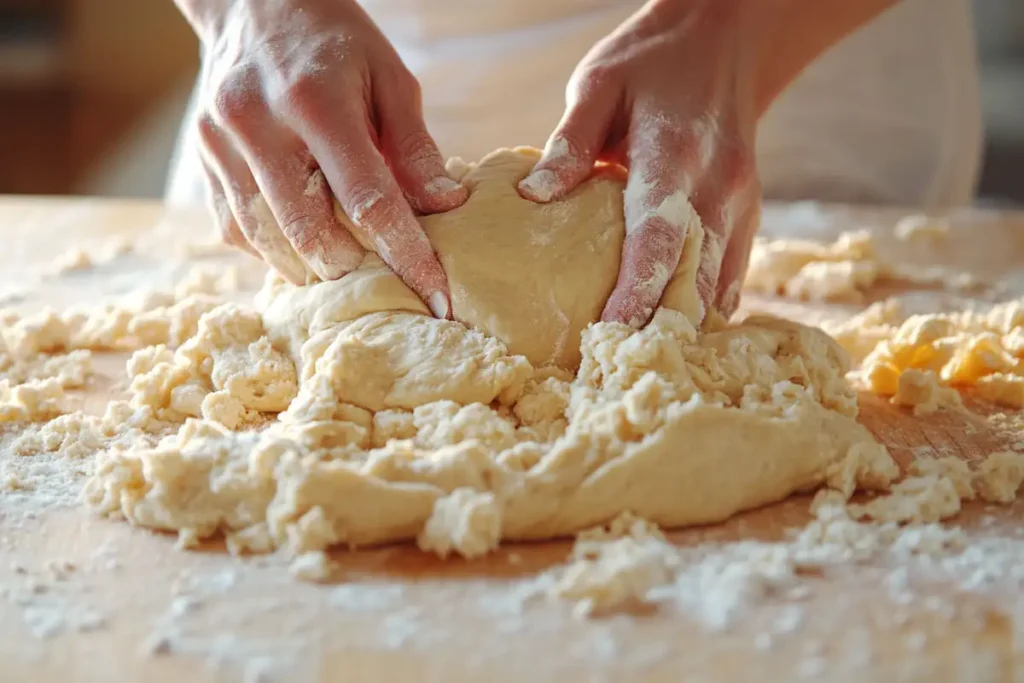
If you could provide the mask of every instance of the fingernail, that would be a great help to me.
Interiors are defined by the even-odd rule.
[[[519,183],[519,189],[523,192],[531,199],[538,202],[547,202],[551,200],[557,187],[557,179],[553,171],[546,169],[542,169],[532,173]]]
[[[440,291],[437,291],[429,296],[428,304],[435,317],[439,319],[447,319],[449,314],[450,308],[449,300],[445,293]]]
[[[446,176],[441,175],[427,182],[425,188],[429,194],[445,194],[461,190],[462,186],[454,180]]]

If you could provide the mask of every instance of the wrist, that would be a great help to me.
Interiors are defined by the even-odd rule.
[[[212,41],[222,31],[228,14],[238,0],[174,0],[179,10],[191,26],[198,37],[204,44]]]
[[[685,87],[711,100],[731,101],[732,113],[743,128],[752,128],[760,114],[756,106],[757,99],[758,55],[749,37],[751,25],[751,5],[764,0],[649,0],[644,7],[645,19],[643,23],[653,33],[659,33],[688,46],[686,59],[699,63],[699,73],[693,75]]]

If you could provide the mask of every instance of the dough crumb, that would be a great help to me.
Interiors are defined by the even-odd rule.
[[[571,555],[571,561],[549,590],[551,594],[575,602],[575,613],[580,616],[588,616],[644,602],[652,588],[670,583],[678,558],[677,553],[655,526],[627,512],[622,514],[606,527],[597,527],[579,534]]]
[[[848,508],[854,518],[868,518],[882,522],[905,522],[922,523],[937,522],[954,516],[961,511],[961,499],[952,481],[945,477],[924,475],[909,477],[895,485],[890,495],[879,497],[866,504],[850,504]]]
[[[321,582],[329,579],[334,570],[333,563],[324,551],[308,551],[299,555],[292,560],[289,566],[289,573],[298,580],[309,582]]]
[[[979,468],[974,485],[979,497],[987,502],[1007,504],[1011,503],[1015,500],[1024,477],[1024,454],[1010,451],[1001,451],[988,456]]]
[[[927,415],[936,412],[941,408],[964,409],[960,394],[954,388],[941,386],[937,374],[932,371],[923,371],[911,368],[900,373],[892,370],[897,375],[896,384],[896,390],[891,399],[892,404],[911,408],[915,416]]]
[[[43,274],[46,276],[55,277],[69,272],[85,270],[91,268],[95,265],[93,258],[80,248],[73,248],[60,254],[44,269]]]
[[[501,536],[501,509],[493,494],[477,492],[468,488],[461,488],[437,500],[423,530],[416,539],[420,550],[431,551],[444,558],[454,551],[468,560],[485,555],[498,547]]]

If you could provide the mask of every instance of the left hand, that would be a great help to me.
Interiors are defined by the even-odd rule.
[[[755,169],[754,146],[756,119],[753,70],[739,19],[741,3],[736,0],[652,0],[614,32],[596,45],[578,65],[567,88],[567,108],[536,167],[518,186],[522,196],[544,203],[564,197],[588,177],[597,159],[618,162],[628,169],[625,203],[626,236],[618,280],[602,314],[602,320],[622,322],[638,328],[649,322],[681,257],[686,227],[685,216],[674,210],[687,197],[701,218],[705,232],[696,284],[705,312],[712,305],[728,316],[736,309],[760,212],[760,187]]]

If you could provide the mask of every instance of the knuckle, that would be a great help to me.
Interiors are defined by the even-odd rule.
[[[681,250],[684,236],[681,228],[673,225],[662,219],[647,219],[634,235],[637,243],[646,252],[660,255],[665,253],[667,261],[675,251]]]
[[[553,153],[549,161],[551,165],[562,166],[572,169],[583,164],[583,161],[589,157],[591,151],[588,144],[584,142],[581,137],[570,125],[560,131],[553,140]]]
[[[353,221],[370,229],[382,225],[382,219],[386,219],[390,210],[384,194],[376,183],[369,182],[354,184],[348,192],[344,201],[344,206],[346,213]]]
[[[442,163],[436,146],[430,135],[424,130],[417,130],[406,134],[396,141],[396,147],[401,158],[415,167],[419,167],[431,162]]]
[[[225,124],[234,126],[249,119],[261,104],[261,100],[258,75],[254,67],[245,66],[235,68],[225,75],[214,92],[213,100],[209,107],[213,118]]]
[[[290,243],[300,252],[307,250],[310,245],[316,242],[319,235],[322,231],[320,223],[308,211],[291,207],[286,207],[278,218],[279,225],[283,233]]]
[[[324,82],[321,76],[315,72],[303,72],[292,77],[287,84],[276,90],[272,98],[272,107],[277,111],[285,113],[299,113],[308,111],[314,106],[323,91]]]
[[[421,96],[421,86],[419,81],[407,67],[400,62],[392,65],[387,76],[388,80],[397,91],[405,97],[418,101]]]
[[[576,101],[579,97],[586,96],[605,89],[616,79],[616,70],[613,65],[600,63],[590,65],[574,74],[567,85],[567,100],[571,102]]]

